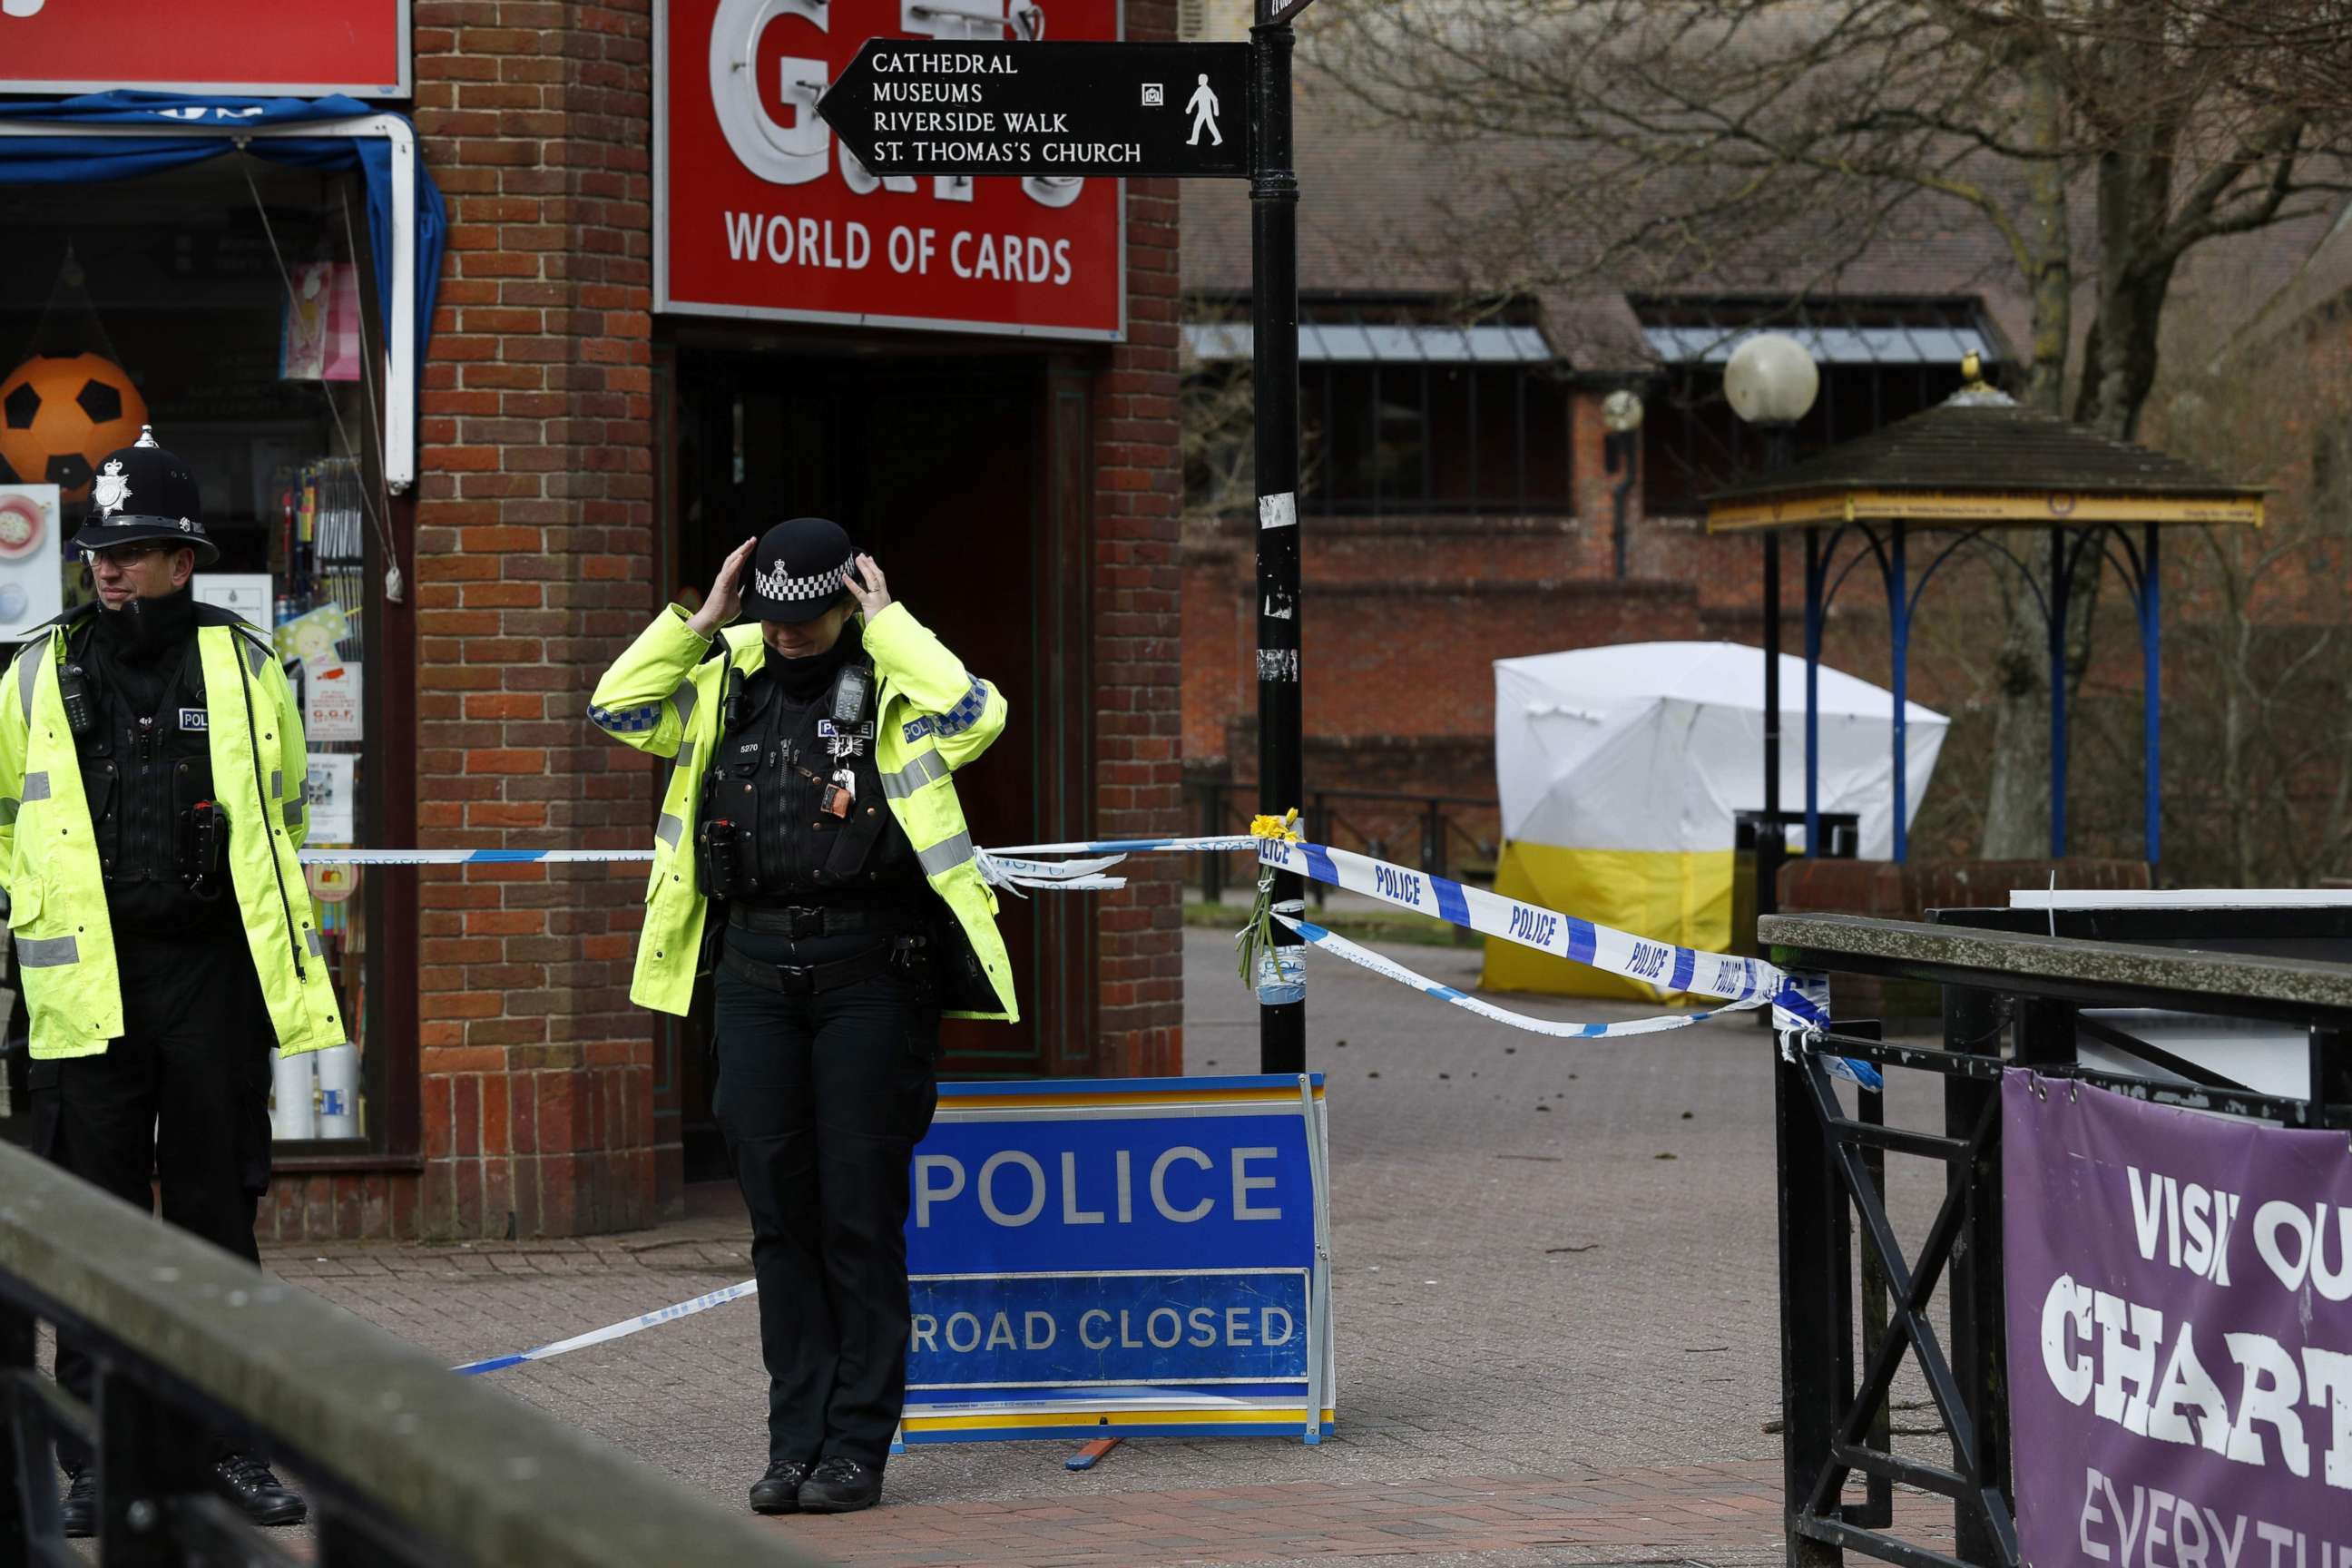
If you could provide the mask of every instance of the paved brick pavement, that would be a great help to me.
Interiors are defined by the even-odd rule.
[[[777,1530],[829,1559],[881,1565],[1238,1563],[1473,1564],[1667,1562],[1741,1566],[1779,1561],[1776,1288],[1768,1036],[1743,1021],[1619,1043],[1552,1041],[1487,1025],[1339,963],[1318,963],[1310,994],[1310,1058],[1331,1079],[1339,1435],[1317,1449],[1276,1440],[1131,1440],[1086,1475],[1064,1471],[1065,1443],[921,1447],[890,1467],[887,1507],[863,1516],[778,1521]],[[730,1194],[702,1192],[694,1216],[648,1232],[577,1242],[416,1247],[337,1244],[272,1248],[266,1266],[453,1362],[521,1349],[684,1299],[749,1276],[748,1229]],[[736,1503],[764,1459],[755,1309],[745,1301],[560,1359],[492,1374],[501,1387],[618,1444],[691,1487]],[[1227,936],[1187,931],[1187,1070],[1252,1071],[1257,1059],[1254,1007],[1234,980]],[[1475,982],[1475,952],[1402,948],[1397,956],[1449,984]],[[1897,1219],[1916,1237],[1934,1193],[1921,1181],[1896,1191]],[[1555,1016],[1623,1017],[1637,1008],[1511,1002]],[[1936,1531],[1924,1499],[1904,1517]]]

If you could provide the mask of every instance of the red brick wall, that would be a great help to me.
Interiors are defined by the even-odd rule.
[[[426,157],[450,205],[451,247],[423,390],[415,594],[420,842],[435,847],[644,847],[655,763],[593,735],[583,720],[588,694],[611,656],[656,608],[650,331],[650,0],[590,5],[503,0],[417,0],[415,113]],[[423,1174],[281,1176],[262,1218],[266,1236],[565,1235],[643,1226],[656,1216],[652,1027],[625,994],[641,909],[642,872],[510,867],[424,874],[419,930]],[[1090,404],[1097,833],[1124,837],[1177,832],[1181,797],[1178,727],[1177,202],[1172,182],[1133,181],[1128,190],[1129,337],[1094,365]],[[1093,1062],[1102,1074],[1181,1071],[1180,867],[1144,863],[1122,893],[1096,896],[1098,979]],[[1173,37],[1172,0],[1129,0],[1130,38]]]
[[[425,844],[474,847],[554,843],[641,847],[647,763],[586,731],[585,701],[614,646],[653,610],[650,369],[650,0],[562,5],[507,0],[419,0],[415,12],[417,118],[426,156],[451,205],[450,260],[424,386],[417,558],[420,830]],[[425,1235],[572,1234],[640,1226],[652,1220],[651,1031],[625,994],[642,879],[593,868],[508,867],[427,879],[420,928],[424,1173],[417,1215]]]
[[[1710,537],[1693,520],[1645,518],[1638,484],[1628,498],[1628,576],[1614,578],[1613,500],[1620,476],[1606,471],[1599,390],[1578,392],[1570,403],[1574,515],[1530,518],[1302,518],[1302,605],[1308,786],[1483,795],[1492,794],[1493,659],[1617,642],[1711,638],[1755,642],[1761,637],[1759,555],[1753,539]],[[1195,777],[1255,778],[1254,529],[1243,519],[1191,525],[1183,558],[1182,736],[1184,762]],[[1801,552],[1791,544],[1784,556],[1785,647],[1801,648]]]
[[[1095,610],[1093,658],[1097,697],[1096,833],[1111,837],[1170,836],[1183,831],[1179,682],[1182,589],[1179,559],[1181,472],[1177,462],[1178,201],[1173,180],[1130,180],[1128,184],[1128,334],[1097,376],[1090,412],[1095,450]],[[1150,1076],[1181,1071],[1181,866],[1164,856],[1135,858],[1121,868],[1129,886],[1097,898],[1097,1071],[1106,1076]],[[1161,41],[1176,37],[1173,0],[1128,0],[1125,26],[1130,41]]]

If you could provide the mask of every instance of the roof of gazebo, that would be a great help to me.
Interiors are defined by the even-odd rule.
[[[1979,383],[1936,406],[1786,468],[1706,497],[1709,531],[1761,531],[1859,521],[1906,521],[1979,527],[2033,526],[2083,527],[2126,524],[2260,524],[2263,519],[2263,489],[2228,482],[2190,463],[2025,408]]]

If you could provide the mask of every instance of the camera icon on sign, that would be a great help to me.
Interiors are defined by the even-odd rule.
[[[1164,85],[1158,83],[1141,84],[1141,106],[1146,107],[1163,107],[1166,101]]]

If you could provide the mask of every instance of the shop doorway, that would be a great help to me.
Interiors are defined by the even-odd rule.
[[[1085,830],[1086,761],[1090,755],[1086,674],[1085,377],[1061,372],[1047,357],[874,360],[755,354],[680,347],[670,361],[668,466],[663,487],[671,595],[698,597],[730,549],[782,518],[815,513],[840,521],[885,569],[894,594],[978,674],[1001,686],[1013,711],[1006,736],[956,782],[976,842],[999,846],[1079,837]],[[1022,1077],[1089,1070],[1091,917],[1083,894],[1004,900],[1000,923],[1013,965],[1024,1019],[1015,1026],[950,1021],[944,1032],[943,1073],[957,1077]],[[725,1170],[709,1110],[707,989],[676,1038],[675,1080],[689,1180]]]

